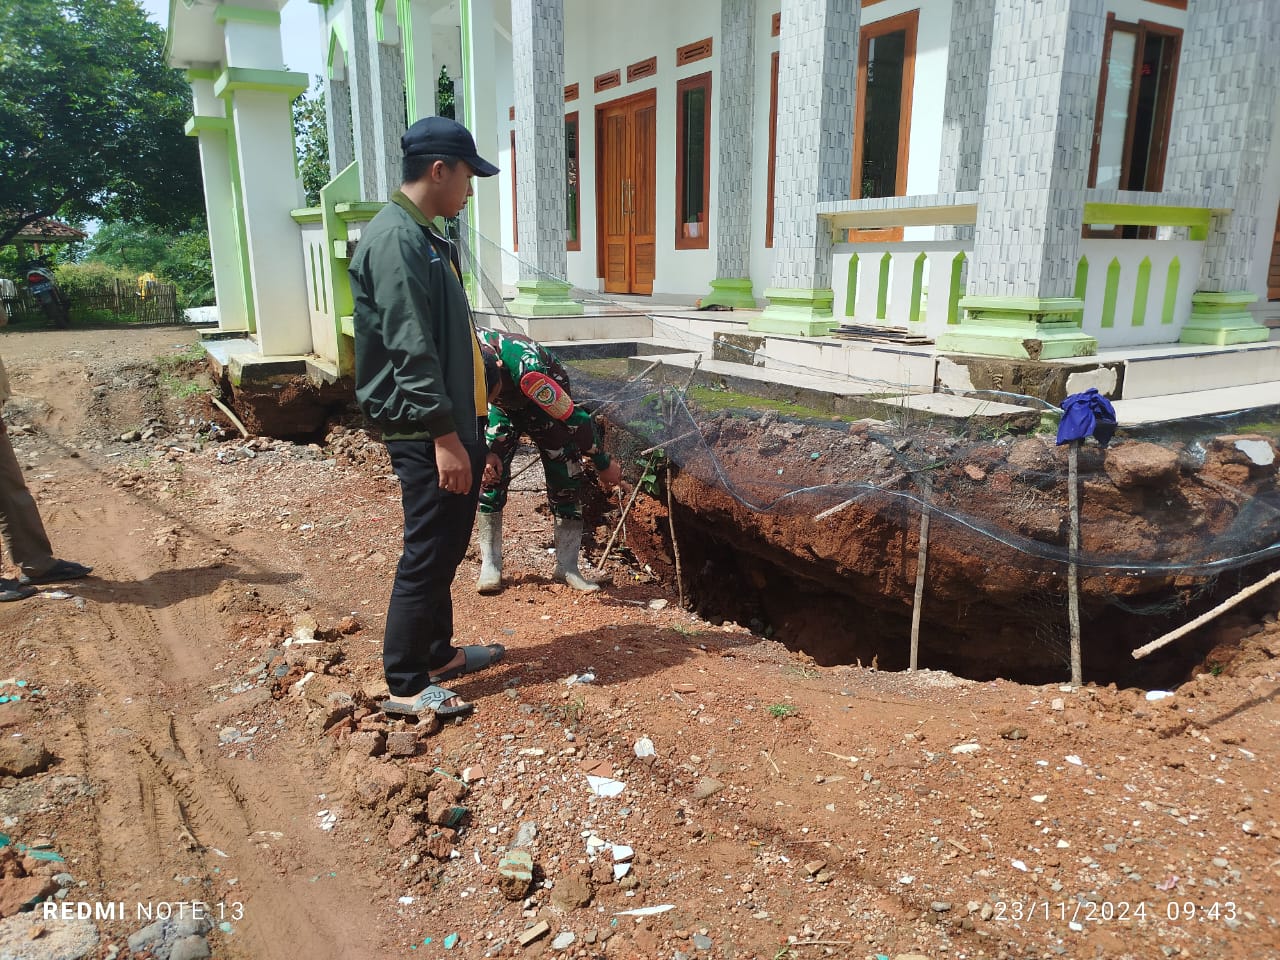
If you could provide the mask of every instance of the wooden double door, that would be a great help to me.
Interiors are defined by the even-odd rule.
[[[650,91],[600,105],[596,107],[597,161],[598,273],[603,279],[605,292],[628,294],[652,294],[654,278],[656,222],[655,208],[656,126],[656,91]]]

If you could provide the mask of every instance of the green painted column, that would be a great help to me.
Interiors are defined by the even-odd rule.
[[[1257,299],[1257,295],[1247,291],[1214,292],[1200,291],[1192,295],[1192,311],[1182,330],[1179,342],[1193,344],[1226,345],[1261,342],[1269,339],[1269,329],[1259,324],[1248,308]]]
[[[959,301],[959,307],[967,313],[958,328],[938,336],[937,343],[939,351],[1004,357],[1036,361],[1096,355],[1097,341],[1081,329],[1084,301],[1076,298],[995,297],[967,296]]]
[[[749,276],[740,278],[722,278],[711,281],[711,294],[702,298],[701,307],[705,309],[714,305],[747,310],[755,309],[757,305],[753,292],[753,284]]]

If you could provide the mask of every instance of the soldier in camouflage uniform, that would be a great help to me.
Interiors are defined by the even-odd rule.
[[[554,517],[556,553],[555,579],[587,593],[600,588],[580,574],[578,564],[583,528],[580,493],[584,457],[591,460],[602,488],[609,493],[621,481],[621,468],[600,446],[600,439],[589,412],[573,404],[567,372],[544,347],[522,334],[480,329],[479,335],[489,388],[488,453],[482,480],[478,521],[482,566],[476,589],[481,593],[496,593],[501,587],[502,555],[501,526],[511,475],[511,464],[522,434],[537,446],[546,477],[548,500]]]

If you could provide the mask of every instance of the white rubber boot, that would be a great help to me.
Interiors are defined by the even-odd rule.
[[[584,592],[594,592],[600,589],[599,584],[584,578],[579,571],[578,562],[583,532],[583,520],[579,518],[565,518],[557,516],[555,520],[555,545],[557,562],[554,579],[565,583],[574,589]]]
[[[503,558],[502,549],[502,511],[490,513],[479,513],[477,518],[478,530],[478,539],[481,555],[481,570],[475,587],[479,594],[492,594],[500,591]]]

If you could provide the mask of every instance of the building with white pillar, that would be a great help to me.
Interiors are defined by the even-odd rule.
[[[621,0],[333,0],[317,5],[317,41],[326,49],[332,180],[321,210],[277,216],[294,198],[284,124],[289,96],[306,81],[280,72],[276,20],[281,0],[175,6],[169,54],[192,81],[224,327],[257,332],[264,350],[307,345],[343,367],[346,248],[399,179],[398,136],[405,122],[433,111],[441,66],[454,78],[459,116],[503,174],[478,183],[462,232],[473,257],[477,300],[505,298],[512,313],[543,317],[582,314],[584,300],[743,310],[755,334],[819,338],[842,324],[905,330],[933,340],[940,351],[1043,362],[1134,346],[1175,343],[1231,345],[1265,340],[1280,313],[1280,4],[1264,0],[655,0],[641,6]],[[299,259],[284,269],[267,255],[292,244]]]

